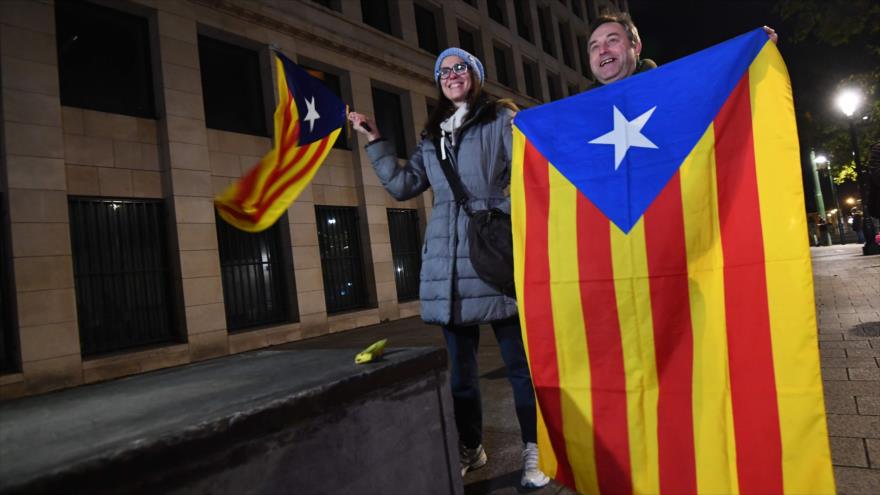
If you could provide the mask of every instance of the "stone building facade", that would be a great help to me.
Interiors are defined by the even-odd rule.
[[[589,84],[585,51],[589,19],[604,10],[626,10],[626,0],[5,0],[0,3],[0,74],[2,81],[0,172],[2,323],[0,330],[0,398],[13,398],[198,361],[418,314],[416,266],[421,232],[430,213],[431,193],[399,203],[384,192],[364,154],[361,136],[342,137],[314,179],[267,237],[247,238],[219,227],[212,198],[252,167],[271,146],[275,90],[271,46],[326,80],[352,108],[370,114],[384,111],[378,123],[392,127],[402,155],[412,151],[438,93],[431,76],[436,51],[453,44],[474,50],[486,65],[487,92],[528,107],[579,92]],[[223,110],[237,100],[211,71],[231,70],[234,76],[247,72],[257,107],[256,132],[228,128]],[[130,47],[104,42],[104,47],[88,52],[90,32],[104,32],[101,22],[119,31],[121,45],[144,35]],[[120,74],[142,78],[118,97],[119,87],[102,90],[100,85]],[[97,72],[78,65],[85,60],[104,64]]]

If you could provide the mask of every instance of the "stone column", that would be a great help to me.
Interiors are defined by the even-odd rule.
[[[4,377],[0,383],[0,396],[20,395],[23,391],[38,392],[82,384],[82,367],[77,319],[69,225],[63,136],[56,43],[54,7],[51,1],[5,0],[0,3],[0,46],[2,82],[2,136],[10,222],[11,240],[22,374]]]

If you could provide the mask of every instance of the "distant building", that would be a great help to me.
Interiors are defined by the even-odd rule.
[[[399,203],[384,192],[362,150],[365,142],[357,136],[341,138],[310,186],[273,228],[254,236],[236,231],[215,216],[212,197],[250,168],[270,148],[275,95],[270,45],[319,76],[353,108],[375,116],[382,132],[396,143],[401,160],[409,156],[438,94],[431,75],[436,52],[454,44],[477,54],[486,64],[488,93],[528,107],[582,91],[590,82],[585,50],[589,19],[605,10],[627,10],[626,0],[314,0],[2,0],[0,6],[2,172],[0,182],[0,399],[69,387],[240,352],[418,314],[418,274],[422,232],[431,208],[431,195]]]

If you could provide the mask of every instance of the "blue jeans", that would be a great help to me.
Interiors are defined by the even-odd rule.
[[[455,418],[460,441],[465,447],[473,448],[482,443],[482,414],[477,355],[479,344],[480,330],[478,325],[455,326],[449,325],[443,328],[451,363],[451,385]],[[536,442],[536,406],[534,392],[523,345],[518,316],[508,319],[495,321],[491,323],[507,372],[507,376],[513,390],[515,408],[523,442]]]

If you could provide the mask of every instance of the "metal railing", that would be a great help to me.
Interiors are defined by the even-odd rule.
[[[419,287],[421,260],[419,217],[416,209],[388,209],[387,212],[398,301],[405,301],[419,298]]]
[[[84,356],[92,355],[175,340],[176,336],[172,321],[173,314],[164,207],[162,200],[69,197],[70,232],[73,258],[77,308],[82,351]]]
[[[291,317],[290,291],[287,282],[290,263],[285,261],[285,253],[281,229],[287,223],[280,220],[268,229],[258,233],[248,233],[235,228],[223,220],[217,215],[216,221],[227,327],[230,331],[234,331],[288,321]]]
[[[315,206],[326,305],[328,314],[365,307],[367,303],[367,297],[357,209],[353,207]]]

